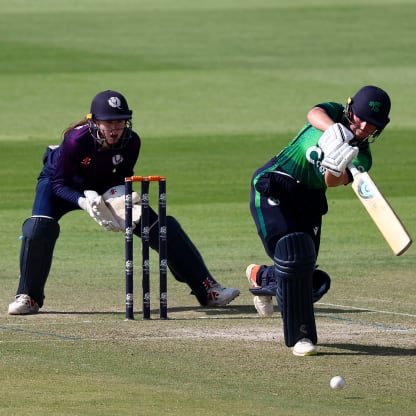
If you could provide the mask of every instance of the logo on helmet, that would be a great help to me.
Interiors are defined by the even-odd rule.
[[[381,103],[378,101],[370,101],[369,104],[369,106],[373,112],[378,112],[380,111]]]
[[[108,99],[108,103],[111,107],[121,109],[121,100],[117,97],[111,97]]]

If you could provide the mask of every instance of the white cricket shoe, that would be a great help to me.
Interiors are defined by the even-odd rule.
[[[239,296],[240,292],[238,289],[232,288],[224,288],[218,283],[210,287],[208,291],[208,298],[207,307],[213,307],[224,306],[228,304],[232,301]]]
[[[273,316],[274,309],[273,298],[269,296],[253,296],[253,303],[260,317],[269,318]]]
[[[296,356],[312,356],[317,355],[317,347],[307,338],[303,338],[297,342],[293,348],[293,354]]]
[[[253,296],[253,302],[257,312],[258,312],[259,316],[264,317],[272,317],[274,309],[273,298],[270,296]],[[252,288],[257,287],[261,287],[257,284],[256,277],[261,265],[251,264],[246,268],[246,275],[250,284]]]
[[[8,310],[8,314],[13,315],[21,315],[34,314],[38,312],[39,308],[38,304],[28,295],[24,294],[16,295],[15,300],[9,304]]]

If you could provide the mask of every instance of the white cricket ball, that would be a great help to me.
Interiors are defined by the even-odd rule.
[[[330,381],[330,387],[335,390],[343,389],[342,388],[346,386],[344,385],[346,384],[345,379],[341,376],[334,376]]]

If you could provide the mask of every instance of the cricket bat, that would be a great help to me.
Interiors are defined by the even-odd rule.
[[[400,256],[409,248],[412,243],[412,239],[401,221],[388,202],[379,190],[376,185],[367,172],[360,172],[351,162],[348,167],[354,178],[352,185],[354,191],[361,202],[396,256]]]

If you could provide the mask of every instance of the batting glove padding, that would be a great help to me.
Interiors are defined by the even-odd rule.
[[[353,147],[346,143],[343,143],[340,147],[335,149],[329,154],[325,154],[323,159],[321,165],[329,171],[334,175],[338,177],[340,176],[350,162],[357,157],[359,151],[358,147]]]
[[[358,148],[350,146],[348,143],[354,136],[350,130],[340,123],[335,123],[325,130],[318,142],[318,145],[324,153],[324,156],[321,165],[334,175],[339,177],[345,169],[348,163],[356,157],[358,153]]]
[[[78,204],[80,207],[82,209],[88,213],[93,219],[94,217],[94,212],[91,205],[90,204],[87,199],[88,198],[82,197],[81,196],[78,200]]]
[[[335,149],[339,147],[344,143],[348,143],[355,136],[350,130],[340,123],[335,123],[325,130],[318,142],[319,146],[325,154],[330,153]]]
[[[101,226],[107,231],[112,231],[116,232],[120,231],[124,231],[124,224],[119,224],[117,219],[112,213],[107,206],[101,195],[94,191],[86,190],[84,192],[85,198],[79,198],[78,202],[79,206],[83,209]]]

